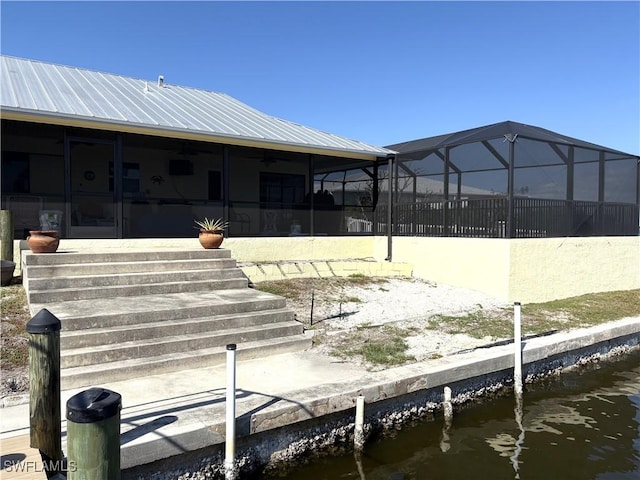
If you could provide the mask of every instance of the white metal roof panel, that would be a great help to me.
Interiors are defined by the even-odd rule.
[[[382,157],[396,152],[294,123],[265,114],[225,94],[168,84],[160,88],[155,81],[149,81],[72,67],[13,57],[1,56],[0,73],[0,108],[5,111],[27,112],[34,114],[68,116],[89,120],[142,126],[148,128],[179,130],[207,135],[262,141],[284,145],[303,146],[334,151],[350,152]]]

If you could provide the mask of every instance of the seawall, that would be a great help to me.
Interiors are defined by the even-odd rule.
[[[443,358],[376,372],[366,372],[338,382],[327,382],[265,398],[249,396],[241,402],[237,422],[237,457],[240,470],[244,476],[273,469],[283,469],[300,459],[350,450],[353,442],[353,421],[355,402],[358,395],[365,396],[365,430],[368,436],[398,427],[414,419],[437,415],[441,412],[443,387],[448,386],[452,389],[454,404],[459,406],[487,396],[510,393],[512,387],[514,358],[513,343],[465,352]],[[173,437],[126,444],[122,448],[123,478],[223,478],[224,414],[201,408],[200,419],[210,414],[210,420],[203,421],[199,428],[184,429]],[[559,374],[564,369],[592,361],[621,354],[640,347],[640,318],[629,318],[589,328],[529,339],[523,342],[523,373],[528,383],[545,376]],[[206,446],[185,450],[187,443],[194,445],[193,438],[208,438]]]

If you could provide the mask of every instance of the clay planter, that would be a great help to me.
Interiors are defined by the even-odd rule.
[[[206,249],[215,249],[219,248],[223,241],[224,237],[222,232],[217,232],[201,229],[200,228],[199,238],[200,244]]]
[[[1,286],[9,285],[11,282],[15,268],[15,263],[11,261],[5,260],[0,260],[1,272]]]
[[[30,234],[27,238],[27,242],[30,248],[33,253],[55,253],[59,245],[59,238],[57,230],[34,230],[29,232]]]

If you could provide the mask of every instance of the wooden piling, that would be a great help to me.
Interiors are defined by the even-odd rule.
[[[53,460],[62,460],[63,456],[61,444],[60,373],[60,334],[61,324],[58,318],[44,308],[27,323],[26,329],[29,334],[29,360],[30,428],[30,447],[39,449],[42,454]]]
[[[13,230],[13,221],[12,212],[9,210],[0,210],[0,259],[3,260],[14,261],[13,252],[13,241],[14,237]]]
[[[117,480],[121,479],[120,448],[120,431],[122,398],[119,393],[103,388],[91,388],[75,395],[67,401],[67,432],[68,480]]]

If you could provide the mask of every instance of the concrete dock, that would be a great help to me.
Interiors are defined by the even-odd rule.
[[[365,395],[365,423],[375,414],[439,399],[444,386],[452,386],[454,402],[471,392],[493,386],[506,387],[512,379],[514,347],[510,345],[482,348],[446,357],[375,372],[319,354],[312,350],[243,361],[237,363],[237,426],[239,455],[243,455],[243,446],[253,437],[260,439],[260,448],[252,448],[259,464],[290,444],[296,430],[329,428],[341,416],[348,425],[358,395]],[[156,470],[164,472],[168,478],[210,467],[202,465],[219,460],[219,451],[225,440],[225,365],[170,373],[98,385],[122,394],[121,463],[124,478],[143,478]],[[573,365],[587,358],[596,358],[617,349],[622,351],[640,346],[640,318],[629,318],[594,327],[530,339],[523,344],[523,372],[526,377]],[[1,411],[2,479],[19,478],[16,467],[6,468],[4,460],[24,453],[28,447],[29,421],[28,396],[7,401]],[[62,391],[63,449],[66,435],[65,407],[68,398],[87,388]],[[45,478],[33,472],[30,478]]]

